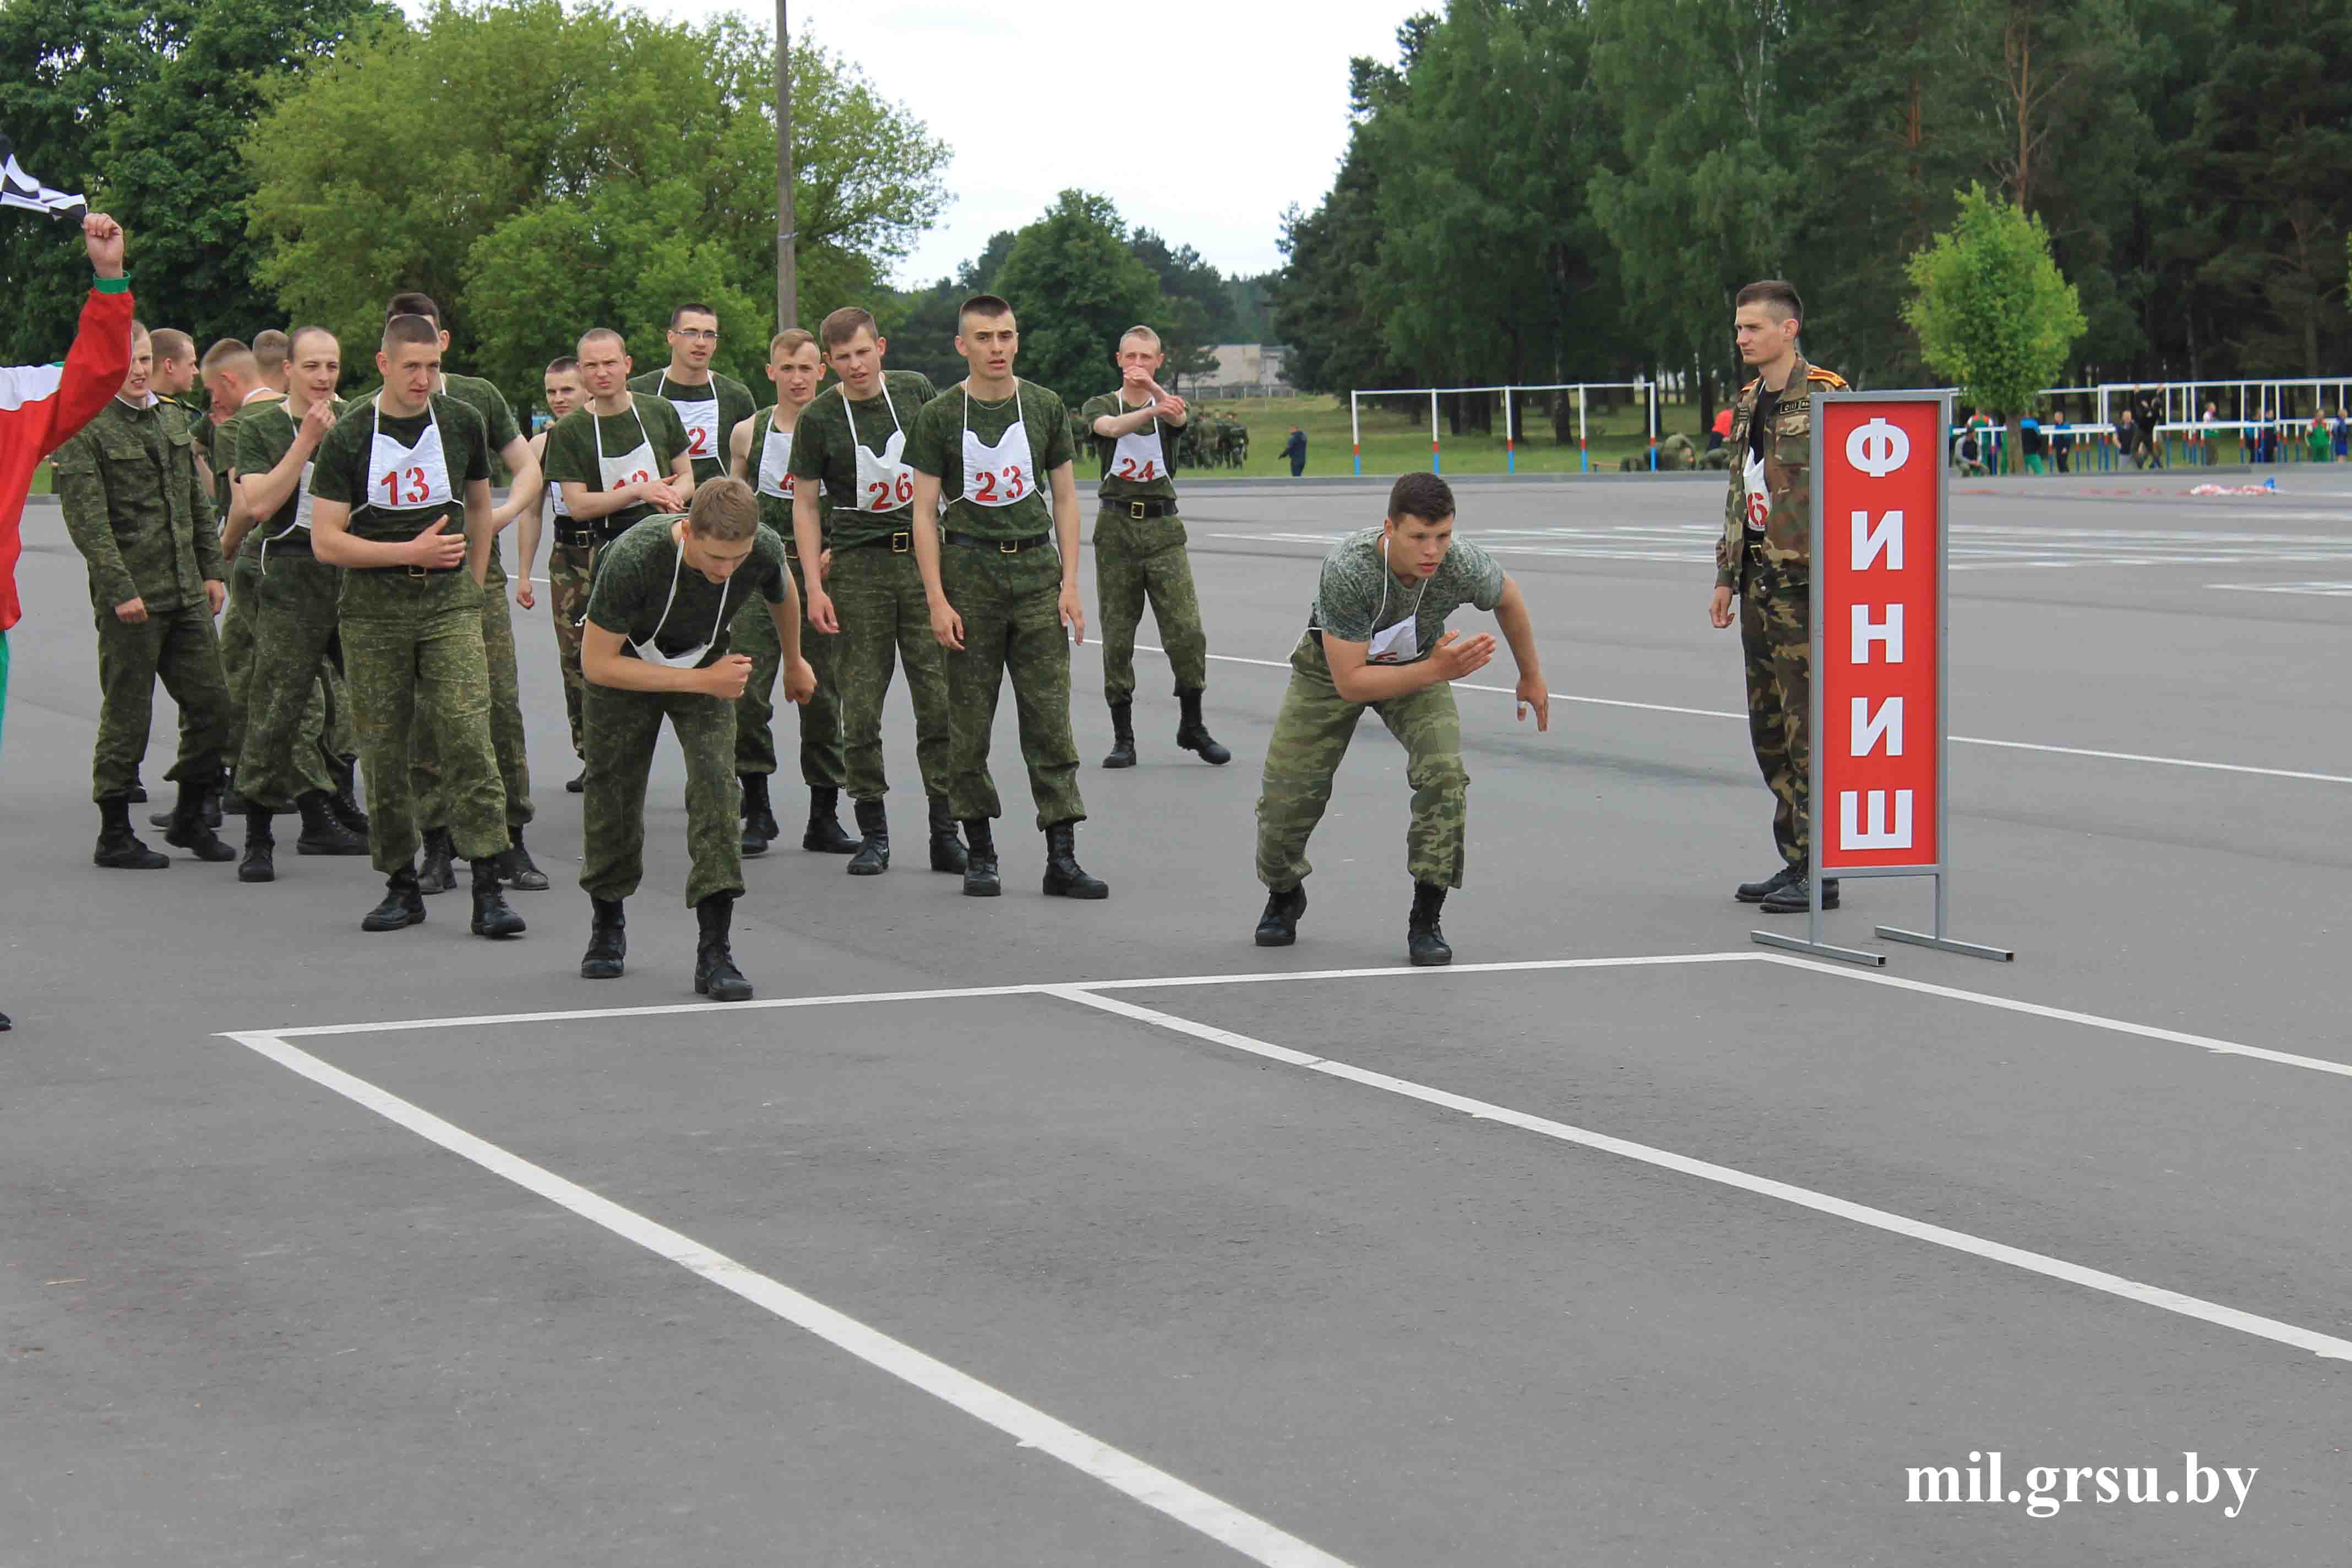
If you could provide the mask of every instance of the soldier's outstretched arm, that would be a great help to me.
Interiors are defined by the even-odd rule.
[[[1539,732],[1548,731],[1549,693],[1541,670],[1529,612],[1516,580],[1506,575],[1504,590],[1494,613],[1510,647],[1518,670],[1518,679],[1515,691],[1517,704],[1516,716],[1523,719],[1528,708],[1534,710]]]

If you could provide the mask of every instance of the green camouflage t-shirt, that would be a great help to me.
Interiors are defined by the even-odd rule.
[[[1147,452],[1139,465],[1132,456],[1122,463],[1114,463],[1119,438],[1093,435],[1096,420],[1106,416],[1116,417],[1139,412],[1143,405],[1129,405],[1118,391],[1089,399],[1081,411],[1080,422],[1101,463],[1100,498],[1107,503],[1143,500],[1174,500],[1176,493],[1171,464],[1183,427],[1160,418],[1136,437],[1146,440],[1155,428],[1159,438],[1160,456],[1154,459]]]
[[[299,431],[288,400],[281,398],[247,405],[226,426],[224,446],[232,455],[232,465],[240,478],[268,474],[292,448]],[[259,555],[261,540],[281,534],[294,523],[302,488],[299,481],[276,513],[250,527],[239,552]],[[312,462],[314,472],[319,455],[314,451]]]
[[[627,384],[632,393],[667,401],[679,411],[697,484],[725,472],[731,433],[737,424],[752,416],[757,404],[750,389],[739,381],[713,371],[709,384],[693,385],[670,379],[666,369],[631,378]],[[698,417],[690,426],[684,422],[685,405],[701,405],[716,401],[715,424],[706,424]]]
[[[794,430],[790,468],[796,479],[821,479],[830,499],[856,496],[856,502],[834,505],[827,521],[831,544],[845,547],[871,543],[911,527],[912,500],[865,493],[858,480],[850,425],[855,421],[856,444],[878,457],[901,427],[909,433],[901,451],[902,460],[910,460],[916,416],[938,395],[929,378],[919,373],[885,371],[882,383],[887,394],[851,406],[841,385],[827,387],[803,410]],[[879,511],[869,509],[884,500],[893,503]]]
[[[964,383],[947,389],[917,416],[906,456],[914,468],[940,479],[942,528],[989,539],[1027,538],[1053,531],[1049,486],[1052,470],[1075,460],[1066,405],[1049,390],[1021,380],[1013,396],[993,404],[967,396]],[[1034,472],[1006,473],[993,481],[1003,493],[1018,493],[1011,504],[989,505],[964,498],[965,479],[961,442],[968,412],[969,428],[986,444],[997,445],[1019,417],[1025,426]]]
[[[311,492],[316,499],[350,505],[349,531],[354,537],[385,542],[404,542],[423,533],[438,518],[447,518],[446,534],[462,535],[466,524],[465,489],[472,480],[490,479],[490,453],[481,416],[447,393],[431,395],[427,414],[407,418],[379,415],[373,399],[352,403],[314,454]],[[410,449],[423,437],[429,424],[438,425],[452,496],[448,505],[402,505],[397,499],[415,494],[421,475],[404,466],[387,473],[372,473],[373,440],[377,432]]]
[[[1310,611],[1310,626],[1345,642],[1369,643],[1376,633],[1417,615],[1415,661],[1429,656],[1453,611],[1465,603],[1489,612],[1498,604],[1507,579],[1500,564],[1484,550],[1456,538],[1433,577],[1424,584],[1404,584],[1390,571],[1381,545],[1384,529],[1373,528],[1352,534],[1332,549],[1321,570],[1318,594]]]
[[[684,521],[682,514],[656,513],[640,521],[600,552],[586,619],[634,644],[651,638],[658,650],[675,658],[709,639],[709,648],[695,668],[706,668],[729,651],[729,627],[735,615],[755,594],[771,605],[784,602],[786,563],[781,539],[766,529],[755,530],[752,552],[724,584],[715,584],[684,562],[671,526]]]
[[[643,443],[650,443],[654,463],[645,479],[668,480],[677,457],[687,449],[687,436],[673,405],[658,397],[632,395],[632,408],[615,416],[599,418],[585,404],[550,428],[546,443],[544,468],[548,483],[576,482],[596,494],[604,491],[599,452],[616,460]],[[610,541],[656,511],[652,504],[641,502],[587,522]]]

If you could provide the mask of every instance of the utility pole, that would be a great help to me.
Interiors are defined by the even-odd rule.
[[[777,0],[774,74],[776,121],[778,132],[777,176],[778,209],[776,288],[777,312],[776,330],[780,331],[798,325],[795,226],[793,179],[793,126],[791,108],[791,58],[786,0]]]

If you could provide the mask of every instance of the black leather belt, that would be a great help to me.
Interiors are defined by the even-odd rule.
[[[1047,533],[1015,539],[1001,539],[978,536],[949,531],[945,535],[947,544],[984,550],[992,549],[1003,554],[1013,554],[1051,542],[1054,535]]]
[[[461,563],[457,566],[439,568],[408,565],[355,569],[371,574],[386,575],[404,575],[410,579],[419,580],[468,569],[465,563]]]
[[[803,558],[798,549],[796,536],[793,534],[783,534],[782,538],[784,552],[788,560],[796,563],[801,562]],[[831,550],[835,547],[829,539],[821,539],[820,552]]]
[[[1116,512],[1123,511],[1129,519],[1139,521],[1176,514],[1178,508],[1176,501],[1164,500],[1143,500],[1122,501],[1106,500],[1103,504],[1105,510]]]
[[[560,527],[556,531],[556,542],[568,550],[593,551],[604,542],[599,537],[599,531],[590,526]]]
[[[842,549],[877,548],[887,547],[894,553],[908,553],[911,552],[912,530],[902,530],[891,533],[862,541],[855,544],[837,546]]]

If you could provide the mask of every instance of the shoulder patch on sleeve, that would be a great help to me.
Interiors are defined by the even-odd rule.
[[[1848,384],[1835,373],[1821,367],[1808,365],[1808,381],[1822,383],[1833,390],[1845,389]]]

